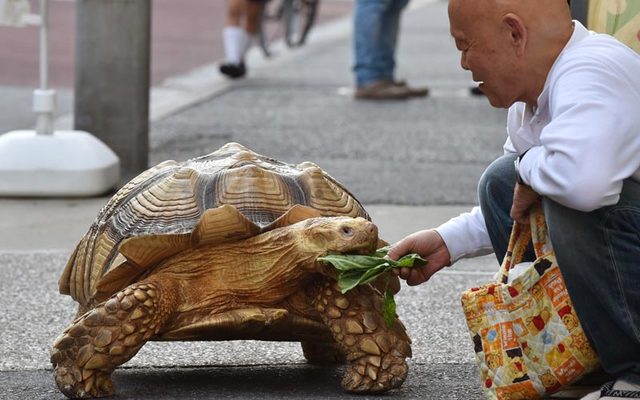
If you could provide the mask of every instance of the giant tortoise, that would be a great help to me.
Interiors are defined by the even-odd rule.
[[[147,170],[120,189],[103,208],[71,256],[59,281],[60,292],[69,295],[80,304],[76,318],[56,340],[50,353],[57,385],[65,395],[75,398],[108,396],[115,393],[110,375],[117,366],[129,361],[148,340],[269,340],[301,342],[305,357],[311,362],[346,361],[348,365],[341,385],[349,392],[380,393],[403,384],[407,374],[406,358],[411,354],[410,341],[400,320],[388,327],[382,318],[383,295],[372,285],[362,285],[342,295],[337,285],[335,270],[315,259],[330,252],[367,254],[378,246],[378,232],[364,208],[343,186],[312,162],[291,165],[257,154],[236,143],[229,143],[211,154],[181,163],[167,161]]]

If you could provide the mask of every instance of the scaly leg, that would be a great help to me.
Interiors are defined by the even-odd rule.
[[[350,392],[375,393],[383,392],[400,386],[406,378],[408,370],[405,358],[411,356],[410,340],[401,322],[397,318],[390,330],[386,325],[382,314],[383,298],[380,293],[369,285],[359,286],[342,295],[336,282],[327,282],[320,290],[314,305],[331,331],[336,341],[345,355],[349,365],[342,382],[343,388]]]
[[[64,394],[71,398],[103,397],[113,395],[115,391],[111,379],[111,373],[116,367],[132,358],[147,340],[157,334],[175,306],[175,297],[165,284],[154,282],[140,282],[132,285],[114,295],[106,301],[77,319],[55,340],[51,354],[51,360],[57,385]]]

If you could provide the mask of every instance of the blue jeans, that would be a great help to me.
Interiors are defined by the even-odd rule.
[[[624,183],[619,203],[588,212],[574,210],[543,197],[543,207],[551,241],[571,298],[586,334],[597,353],[606,372],[615,376],[626,374],[628,379],[640,383],[640,183],[627,179]],[[480,204],[494,249],[499,261],[504,257],[512,224],[509,214],[512,202],[515,179],[514,163],[515,155],[505,155],[493,162],[487,169],[480,180],[478,192]],[[534,257],[531,251],[525,261],[532,261]]]
[[[354,51],[355,63],[353,69],[355,73],[356,85],[360,87],[379,80],[394,80],[395,54],[401,12],[410,0],[356,0],[354,15]]]

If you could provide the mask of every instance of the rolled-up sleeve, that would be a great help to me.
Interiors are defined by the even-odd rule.
[[[464,213],[452,219],[436,228],[436,230],[443,239],[449,251],[451,258],[451,262],[454,263],[462,258],[472,257],[489,254],[493,252],[493,248],[491,244],[484,219],[479,206],[475,206],[470,212]]]

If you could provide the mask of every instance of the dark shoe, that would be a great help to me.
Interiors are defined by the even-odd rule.
[[[426,87],[412,87],[407,85],[406,81],[402,80],[400,81],[393,81],[394,86],[399,86],[406,87],[412,95],[409,97],[426,97],[429,93],[429,89]]]
[[[246,69],[245,64],[242,62],[238,64],[232,63],[224,63],[219,66],[219,71],[223,74],[233,79],[237,79],[246,76]]]
[[[418,96],[416,93],[416,89],[412,89],[404,84],[397,84],[392,81],[378,81],[373,83],[357,88],[354,94],[355,99],[372,100],[402,100]]]

